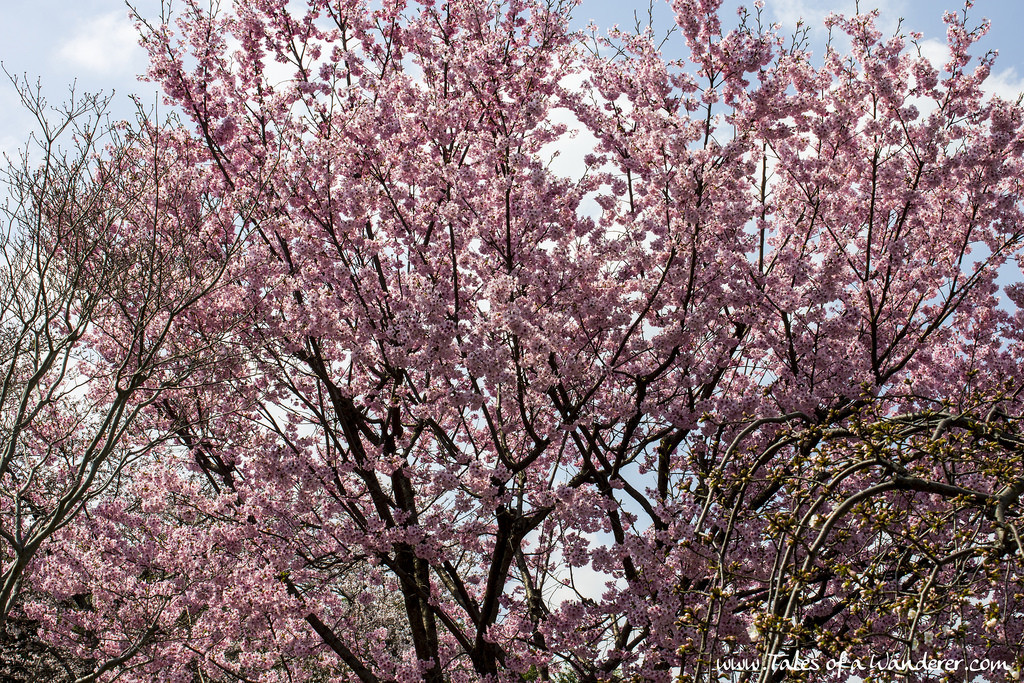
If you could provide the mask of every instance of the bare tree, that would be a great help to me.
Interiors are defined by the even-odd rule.
[[[215,226],[218,204],[189,188],[190,202],[179,201],[188,179],[178,175],[179,153],[163,128],[141,115],[136,123],[109,123],[105,115],[110,98],[74,93],[62,107],[50,107],[37,87],[12,77],[23,104],[36,120],[37,129],[17,158],[9,161],[3,175],[5,198],[0,271],[0,620],[2,628],[16,602],[26,568],[51,536],[74,519],[94,497],[116,482],[125,465],[161,444],[169,433],[139,419],[145,408],[192,375],[204,364],[204,339],[180,335],[185,314],[221,281],[236,224],[230,219],[219,240],[207,240],[202,251],[190,244],[200,225]]]

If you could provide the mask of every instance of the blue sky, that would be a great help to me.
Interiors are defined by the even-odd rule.
[[[63,100],[71,83],[77,81],[78,90],[116,92],[113,114],[120,117],[130,116],[133,110],[127,95],[135,92],[145,103],[156,103],[157,97],[150,84],[137,82],[135,76],[145,68],[145,55],[136,43],[136,35],[122,0],[33,0],[0,0],[0,60],[10,73],[41,79],[44,91],[54,103]],[[983,16],[992,20],[993,28],[982,44],[986,48],[1000,51],[991,90],[1007,95],[1024,90],[1024,46],[1020,38],[1020,28],[1024,23],[1024,4],[1018,0],[978,0],[971,15],[979,21]],[[942,0],[861,0],[861,9],[880,8],[882,28],[892,30],[901,16],[906,30],[921,30],[926,36],[926,46],[939,59],[945,30],[940,18],[944,7]],[[785,26],[792,26],[800,16],[816,27],[830,10],[853,12],[854,0],[827,2],[808,0],[766,0],[766,12]],[[632,25],[634,9],[646,16],[647,0],[585,0],[575,14],[581,27],[590,18],[603,28],[616,24]],[[16,149],[31,128],[31,122],[16,104],[7,81],[0,83],[0,151]],[[160,12],[160,0],[136,0],[135,5],[145,17],[158,17]],[[663,22],[671,22],[671,13],[663,5],[655,15]],[[959,9],[952,2],[945,9]]]

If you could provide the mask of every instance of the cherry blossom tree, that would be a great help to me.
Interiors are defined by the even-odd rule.
[[[33,569],[35,600],[25,608],[55,641],[106,662],[95,670],[128,680],[613,681],[722,680],[725,661],[750,661],[742,680],[846,680],[851,672],[826,668],[828,658],[975,659],[1005,664],[1010,677],[1024,665],[1019,515],[1024,447],[1020,433],[1024,287],[1000,285],[1000,268],[1018,278],[1024,226],[1024,108],[983,93],[994,56],[971,54],[983,32],[965,12],[946,15],[949,62],[934,66],[915,48],[916,34],[883,36],[870,13],[827,20],[834,40],[813,54],[807,36],[765,24],[757,6],[728,28],[715,0],[674,1],[685,61],[665,60],[651,32],[579,35],[567,28],[572,3],[562,0],[399,2],[247,0],[222,13],[187,1],[177,21],[141,23],[151,70],[190,127],[173,138],[195,187],[237,212],[188,244],[219,244],[227,225],[245,226],[238,252],[225,257],[224,285],[166,338],[212,340],[209,362],[144,407],[145,430],[172,435],[152,455],[125,463],[116,493],[92,502]],[[595,142],[572,177],[552,160],[576,128]]]

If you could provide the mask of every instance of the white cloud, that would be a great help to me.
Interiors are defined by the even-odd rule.
[[[829,13],[820,7],[812,7],[804,0],[773,0],[766,5],[785,29],[792,29],[800,21],[815,28],[820,28],[824,17]]]
[[[145,62],[145,56],[138,44],[138,34],[125,13],[113,12],[92,19],[82,24],[70,39],[56,52],[56,59],[68,66],[72,72],[81,70],[105,76],[139,73]]]
[[[1020,76],[1015,69],[1011,67],[993,74],[987,79],[983,85],[983,89],[985,93],[991,96],[997,96],[1010,101],[1016,101],[1024,91],[1024,77]]]
[[[936,69],[941,73],[945,65],[950,59],[951,54],[948,46],[945,41],[933,38],[929,38],[919,42],[920,54]]]
[[[552,110],[550,118],[551,122],[557,125],[565,125],[567,129],[566,133],[556,140],[545,145],[539,154],[542,158],[551,159],[550,169],[558,175],[575,179],[582,177],[587,168],[583,158],[588,154],[594,152],[598,145],[598,140],[578,119],[569,109],[559,107]],[[572,83],[565,83],[570,89],[580,90],[582,84]]]

